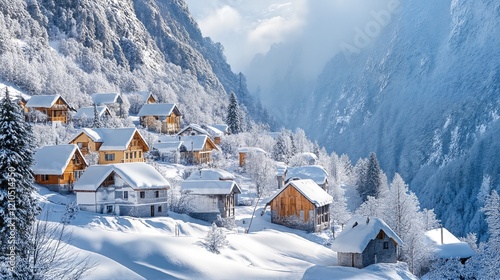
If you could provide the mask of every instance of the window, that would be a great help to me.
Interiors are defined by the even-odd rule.
[[[111,205],[107,205],[106,208],[106,213],[112,213],[113,211],[113,206]]]
[[[48,181],[49,179],[49,175],[40,175],[41,177],[41,181]]]
[[[126,151],[125,153],[125,159],[128,159],[129,157],[129,155]]]
[[[159,191],[155,191],[155,198],[158,198],[159,196]]]
[[[162,206],[158,206],[158,212],[162,212]]]
[[[142,191],[140,193],[140,198],[145,198],[145,193],[146,192]]]
[[[139,158],[141,158],[142,157],[141,152],[140,150],[139,152]]]
[[[383,249],[388,249],[389,247],[389,242],[385,241],[384,243],[383,241]]]
[[[138,152],[134,151],[134,158],[137,158],[137,153]]]
[[[115,159],[115,154],[105,154],[105,160],[108,161],[114,161]]]
[[[128,191],[124,191],[123,193],[123,197],[124,199],[128,199]]]

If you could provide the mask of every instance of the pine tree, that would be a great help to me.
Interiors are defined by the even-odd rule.
[[[8,90],[6,90],[5,97],[0,103],[0,217],[0,270],[0,279],[30,279],[32,275],[28,262],[28,258],[31,247],[31,230],[36,218],[40,211],[37,200],[34,195],[35,190],[31,169],[33,162],[33,137],[31,127],[25,120],[20,107],[11,101]]]
[[[94,103],[93,107],[94,111],[94,116],[93,123],[92,127],[95,128],[99,128],[103,127],[103,125],[100,118],[99,113],[97,109],[97,105]]]
[[[241,132],[241,122],[240,124],[241,118],[241,113],[239,107],[238,102],[234,93],[231,93],[228,107],[228,111],[226,119],[226,122],[229,127],[228,128],[230,133],[232,134],[236,134],[240,132]]]
[[[360,175],[357,188],[360,195],[363,201],[366,201],[368,196],[372,196],[378,198],[381,190],[382,182],[382,173],[375,153],[371,153],[365,170],[363,170],[364,172]]]
[[[283,162],[287,162],[286,156],[286,151],[285,140],[283,137],[283,133],[280,133],[277,138],[276,143],[273,147],[272,156],[275,161]]]
[[[228,245],[228,241],[226,240],[226,236],[223,230],[222,229],[217,227],[215,223],[212,223],[211,229],[210,230],[207,234],[204,239],[204,244],[207,249],[211,252],[216,254],[220,254],[220,249]]]

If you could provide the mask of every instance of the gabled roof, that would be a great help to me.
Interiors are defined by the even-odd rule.
[[[50,108],[56,103],[59,98],[69,107],[68,103],[59,95],[35,95],[30,98],[26,104],[26,107],[31,108]]]
[[[320,185],[324,184],[328,178],[328,174],[326,170],[322,166],[316,165],[309,165],[307,166],[289,167],[286,172],[286,176],[285,181],[291,178],[311,179],[315,182]]]
[[[210,133],[197,124],[189,124],[189,125],[180,130],[177,134],[178,135],[183,135],[185,132],[194,130],[195,131],[197,132],[197,135],[202,134],[200,135],[205,135],[210,136]],[[190,135],[185,135],[188,136]]]
[[[209,168],[204,168],[197,171],[193,171],[189,177],[188,176],[187,180],[235,180],[235,176],[231,173],[227,171],[221,169],[215,168],[207,169]]]
[[[79,154],[84,163],[88,165],[80,151],[77,145],[73,144],[64,144],[66,145],[61,145],[45,146],[35,151],[34,156],[35,164],[32,168],[33,174],[56,175],[62,175],[67,167],[69,163],[72,159],[74,155]]]
[[[439,258],[468,258],[476,254],[469,245],[465,242],[461,241],[445,228],[439,228],[425,232],[426,243],[433,248],[434,254]],[[441,233],[443,238],[443,243],[441,243]]]
[[[154,97],[151,93],[152,92],[146,91],[138,91],[134,92],[130,92],[125,94],[127,95],[131,95],[136,94],[141,96],[142,97],[142,101],[146,102],[150,97],[151,97],[155,98]]]
[[[119,94],[117,93],[96,93],[92,94],[92,102],[98,105],[112,104],[121,101],[121,98]]]
[[[166,116],[164,117],[170,116],[174,111],[176,115],[180,116],[181,114],[176,104],[159,103],[155,103],[153,104],[144,104],[141,108],[137,116],[141,117],[146,116]]]
[[[266,154],[265,150],[261,149],[263,148],[253,147],[240,147],[242,148],[238,148],[238,152],[241,153],[251,153],[249,152],[255,153],[259,153]]]
[[[142,136],[136,128],[82,128],[79,132],[70,142],[77,138],[77,137],[83,133],[90,137],[94,142],[98,142],[103,143],[99,149],[99,150],[103,151],[120,150],[126,150],[133,138],[136,133],[140,135],[141,138],[143,138]],[[147,146],[146,142],[143,143]]]
[[[81,107],[81,108],[77,110],[76,115],[75,113],[74,118],[81,118],[84,116],[86,116],[88,118],[93,119],[94,117],[94,107],[92,106],[88,106],[90,107]],[[99,116],[100,117],[102,117],[104,115],[110,115],[110,112],[106,105],[101,105],[103,106],[96,106]]]
[[[307,199],[317,207],[324,206],[333,203],[333,197],[325,191],[317,184],[313,181],[309,179],[302,180],[298,180],[290,181],[287,185],[272,196],[268,201],[270,202],[273,200],[286,189],[290,187],[293,187]]]
[[[226,124],[212,124],[211,126],[217,129],[225,134],[228,134],[229,133],[228,128],[230,127]]]
[[[205,195],[220,195],[229,194],[232,192],[237,193],[241,193],[240,187],[233,181],[208,180],[186,180],[181,183],[181,189],[184,191],[189,191],[190,194]]]
[[[136,162],[134,163],[124,163],[105,165],[94,165],[89,167],[82,175],[79,180],[75,183],[74,188],[75,191],[96,191],[103,181],[113,172],[125,181],[129,186],[135,190],[146,189],[161,189],[170,188],[170,184],[168,182],[155,168],[148,164]]]
[[[201,151],[206,143],[209,142],[218,150],[218,148],[217,147],[209,137],[205,135],[196,135],[192,136],[181,136],[179,141],[183,141],[183,144],[187,150],[188,151]]]
[[[381,230],[399,245],[403,245],[403,242],[391,228],[381,219],[374,217],[353,216],[349,221],[342,232],[333,240],[331,248],[336,252],[349,253],[362,253],[368,244],[373,239],[375,239]]]
[[[153,143],[153,148],[157,150],[162,153],[170,152],[172,151],[176,151],[180,150],[181,146],[184,143],[181,141],[172,141],[170,142],[157,142]]]

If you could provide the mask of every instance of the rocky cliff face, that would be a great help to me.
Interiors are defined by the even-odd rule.
[[[255,105],[239,75],[232,72],[224,57],[222,45],[203,37],[196,23],[190,15],[186,4],[181,0],[156,1],[140,0],[116,1],[86,1],[20,0],[10,1],[0,0],[0,61],[4,66],[0,71],[0,80],[18,87],[29,94],[61,94],[76,106],[88,103],[88,94],[95,92],[149,90],[158,96],[161,102],[178,102],[189,121],[222,121],[229,92],[234,91],[247,109],[250,116],[262,121],[263,111]]]

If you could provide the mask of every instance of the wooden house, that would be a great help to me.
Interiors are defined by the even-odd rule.
[[[225,170],[217,168],[202,168],[200,169],[192,172],[186,180],[213,180],[230,181],[234,181],[236,178],[233,174]]]
[[[285,183],[291,180],[296,179],[310,179],[312,180],[326,191],[328,186],[328,173],[322,166],[316,165],[305,165],[307,166],[302,166],[288,167],[285,173]]]
[[[248,155],[248,154],[252,153],[257,154],[266,154],[266,153],[263,149],[256,147],[242,147],[238,149],[239,159],[239,166],[242,167],[245,165],[245,160]]]
[[[90,106],[88,107],[82,107],[78,109],[73,117],[73,119],[78,120],[86,119],[89,121],[93,121],[94,117],[94,106]],[[111,117],[111,113],[109,109],[108,109],[106,105],[102,105],[100,106],[96,106],[98,116],[102,119]]]
[[[180,131],[181,114],[176,104],[156,103],[158,104],[144,104],[137,115],[140,119],[141,125],[148,127],[152,125],[155,121],[159,120],[161,123],[161,132],[168,134],[175,134]]]
[[[349,221],[342,231],[332,243],[331,248],[337,252],[338,260],[338,265],[351,267],[362,268],[372,264],[381,263],[393,263],[397,262],[398,246],[403,244],[401,239],[397,235],[383,220],[375,217],[368,217],[354,216]]]
[[[64,145],[46,146],[36,150],[34,154],[34,159],[35,163],[32,169],[36,183],[45,186],[51,190],[62,192],[71,192],[74,184],[80,177],[88,165],[79,149],[77,145],[71,144]]]
[[[59,95],[37,95],[31,97],[28,101],[25,106],[30,112],[41,112],[46,116],[46,120],[50,122],[57,122],[68,123],[68,112],[75,110]],[[39,121],[31,116],[29,121]]]
[[[284,225],[293,228],[317,232],[329,228],[330,224],[330,215],[329,211],[333,198],[313,181],[309,179],[297,180],[291,181],[283,188],[270,198],[266,206],[270,205],[271,209],[271,222]]]
[[[463,265],[466,260],[475,255],[475,253],[468,243],[461,241],[445,228],[441,227],[442,228],[433,229],[425,232],[425,242],[432,250],[434,259],[442,259],[446,260],[451,259],[460,259]]]
[[[225,134],[216,128],[208,125],[189,124],[189,125],[180,130],[176,135],[185,136],[204,135],[209,136],[216,145],[220,145],[222,137]]]
[[[184,180],[181,185],[181,190],[188,193],[191,198],[191,210],[189,214],[192,217],[206,221],[210,223],[215,222],[220,218],[234,218],[236,201],[235,195],[241,193],[241,190],[235,182],[231,180]]]
[[[70,144],[76,144],[81,150],[84,155],[92,151],[99,153],[99,164],[123,163],[134,162],[145,162],[144,153],[149,151],[149,147],[142,136],[136,128],[83,128],[70,142]]]
[[[170,186],[167,180],[153,167],[145,163],[139,163],[127,163],[104,165],[96,165],[90,166],[75,185],[74,190],[76,193],[76,201],[81,210],[99,213],[140,217],[167,216],[168,212],[167,197],[167,192]]]
[[[110,111],[115,113],[116,116],[125,117],[129,113],[125,111],[123,100],[120,94],[118,93],[95,93],[91,96],[94,104],[98,106],[107,106]]]
[[[126,94],[127,96],[136,95],[138,96],[143,104],[151,104],[156,103],[156,99],[151,92],[147,91],[138,91],[134,92],[131,92]]]
[[[167,142],[157,142],[153,143],[153,155],[162,161],[165,161],[173,163],[180,163],[181,155],[180,156],[181,149],[183,142],[181,141],[169,141]]]
[[[208,136],[204,135],[182,136],[171,136],[165,135],[160,138],[160,142],[173,142],[177,141],[182,142],[181,148],[180,150],[181,160],[189,164],[203,164],[211,162],[211,153],[215,150],[220,150],[217,146]]]

